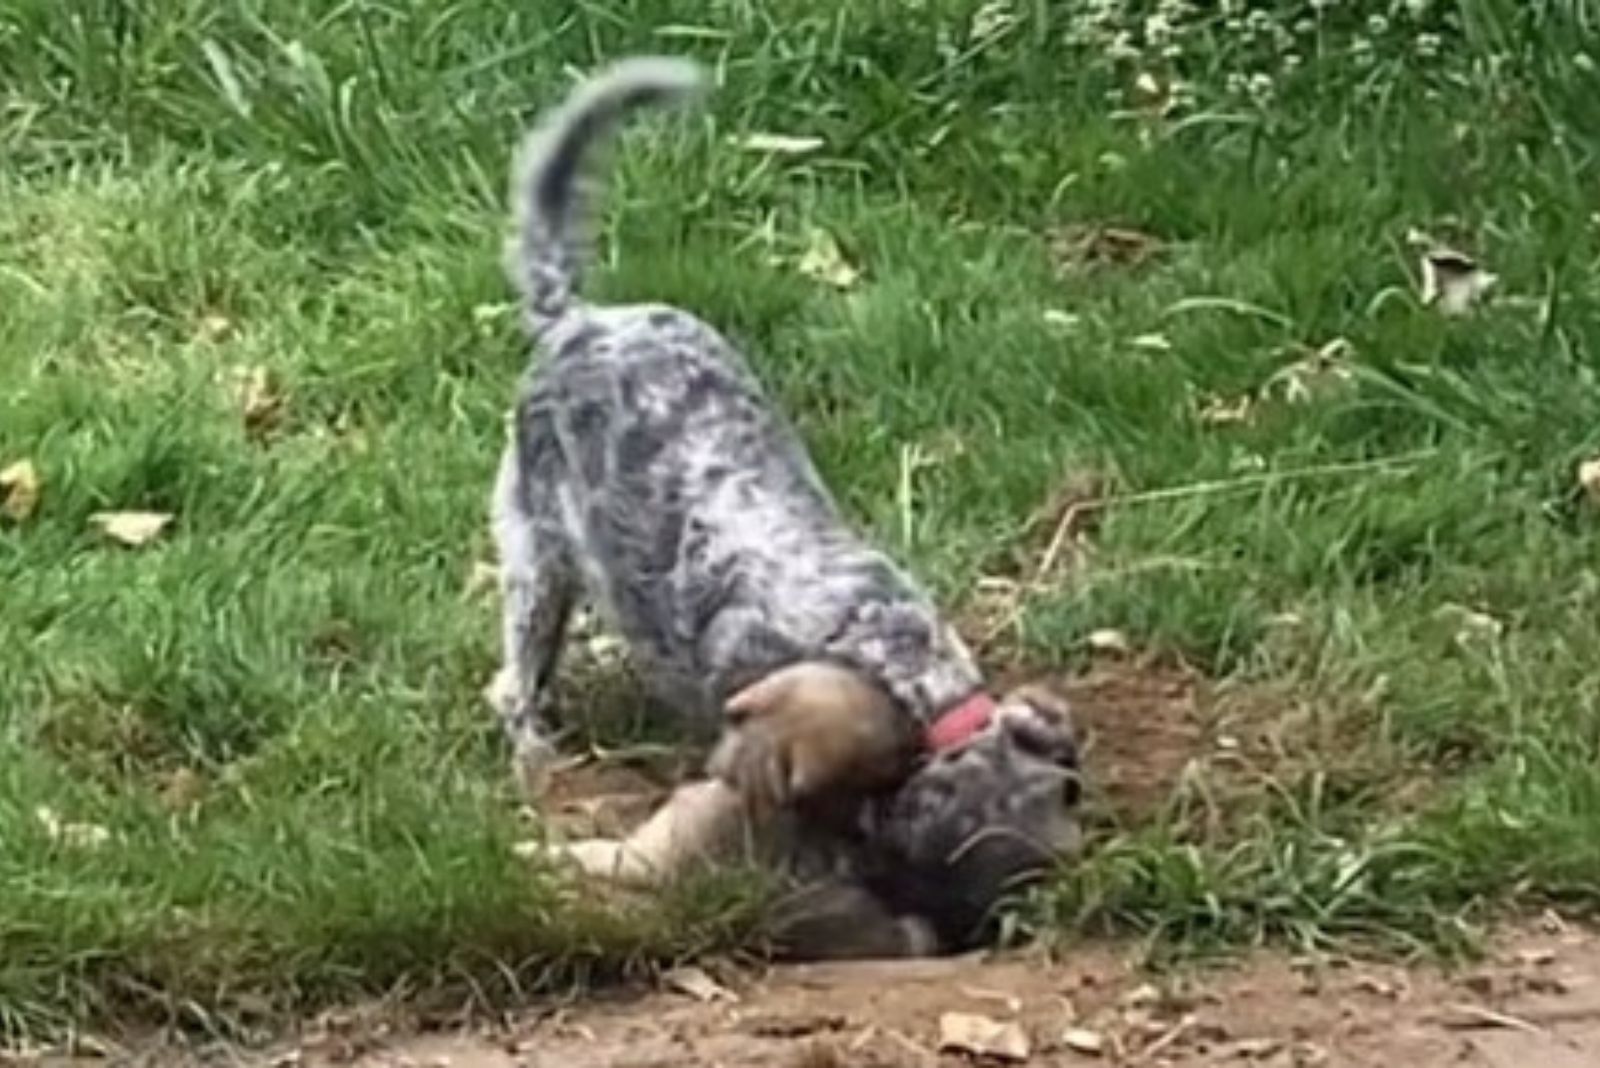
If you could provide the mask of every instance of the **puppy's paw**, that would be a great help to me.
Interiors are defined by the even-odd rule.
[[[1006,693],[999,706],[999,715],[1002,726],[1032,751],[1068,767],[1076,767],[1078,763],[1077,737],[1070,705],[1065,696],[1042,684],[1024,684]]]
[[[735,695],[726,705],[729,727],[710,761],[710,773],[731,785],[754,809],[766,810],[839,791],[863,792],[897,782],[911,765],[917,747],[914,723],[879,686],[857,672],[835,664],[806,662],[777,671]]]
[[[660,881],[660,874],[644,855],[632,849],[622,840],[595,838],[549,846],[545,853],[550,860],[575,870],[588,878],[628,887],[649,887]]]

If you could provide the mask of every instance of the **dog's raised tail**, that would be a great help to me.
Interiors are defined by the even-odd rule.
[[[588,151],[615,129],[628,113],[641,106],[674,103],[696,95],[705,81],[702,69],[690,60],[664,57],[636,57],[617,62],[584,82],[530,134],[521,149],[512,194],[517,226],[508,253],[508,269],[523,298],[526,318],[535,332],[561,317],[577,299],[586,247],[582,170]]]

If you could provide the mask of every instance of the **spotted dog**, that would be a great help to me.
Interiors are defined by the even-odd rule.
[[[687,821],[716,830],[733,808],[756,819],[797,818],[836,845],[859,841],[885,863],[909,862],[1015,799],[1047,781],[1053,811],[1073,800],[1076,764],[1066,717],[1040,713],[1027,694],[991,699],[974,659],[919,585],[845,521],[792,426],[771,403],[743,357],[719,332],[688,312],[664,304],[596,305],[580,296],[586,243],[582,173],[587,154],[633,109],[697,96],[702,71],[685,61],[635,57],[586,81],[531,134],[522,151],[513,190],[517,221],[506,259],[538,357],[523,383],[493,492],[493,526],[502,566],[504,663],[491,690],[525,788],[536,797],[554,754],[545,720],[568,619],[579,601],[590,600],[625,640],[646,684],[683,717],[724,727],[710,770],[727,804],[667,808],[724,813]],[[1031,839],[1028,855],[1056,850],[1052,818],[1009,819],[999,839]],[[710,841],[719,834],[697,830],[662,840]]]

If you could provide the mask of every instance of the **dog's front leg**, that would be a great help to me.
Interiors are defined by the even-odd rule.
[[[526,800],[537,802],[542,796],[556,755],[545,725],[552,683],[570,616],[580,592],[580,580],[558,515],[529,511],[532,494],[519,491],[524,473],[518,469],[517,444],[511,444],[503,455],[493,501],[493,528],[501,565],[503,664],[486,694],[498,714],[513,751],[514,769]]]

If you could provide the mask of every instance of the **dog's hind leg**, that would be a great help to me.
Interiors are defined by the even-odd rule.
[[[524,795],[533,802],[542,795],[555,755],[545,720],[568,621],[581,593],[580,578],[558,516],[528,502],[514,444],[502,458],[493,504],[493,530],[500,557],[502,598],[503,664],[489,691],[489,698],[498,713],[513,750],[514,768]],[[554,487],[540,487],[553,494]]]

